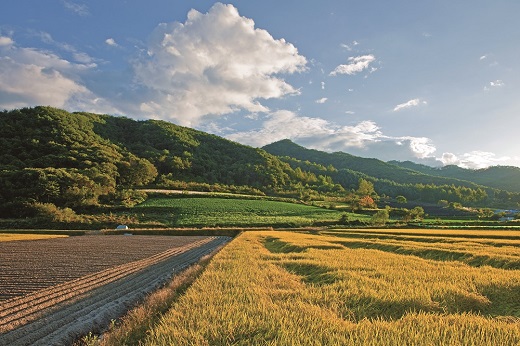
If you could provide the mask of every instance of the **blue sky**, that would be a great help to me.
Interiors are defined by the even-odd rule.
[[[520,27],[516,18],[520,10],[520,2],[512,0],[411,1],[233,1],[222,3],[212,1],[134,0],[3,0],[0,13],[0,110],[39,105],[49,105],[73,111],[86,111],[126,116],[137,119],[162,119],[216,134],[257,148],[286,137],[307,147],[387,160],[409,160],[430,165],[456,164],[463,167],[481,168],[493,165],[520,165],[517,132],[520,127]]]

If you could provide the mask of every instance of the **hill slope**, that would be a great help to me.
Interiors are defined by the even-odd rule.
[[[75,208],[115,202],[130,198],[124,191],[142,186],[185,188],[193,187],[280,195],[309,199],[321,199],[325,196],[351,197],[361,184],[361,179],[373,182],[377,194],[393,197],[402,195],[411,201],[438,202],[441,198],[451,202],[485,205],[513,205],[520,200],[520,195],[481,186],[469,181],[425,173],[376,160],[357,157],[344,153],[327,153],[304,148],[286,140],[271,144],[261,149],[246,146],[207,133],[157,120],[138,121],[122,117],[85,113],[72,113],[49,107],[37,107],[0,112],[0,215],[22,216],[27,205],[44,204],[44,208]]]
[[[472,182],[461,179],[450,178],[425,173],[402,167],[373,158],[365,158],[354,156],[350,154],[342,152],[329,153],[303,147],[289,140],[283,140],[267,145],[262,148],[273,155],[292,157],[304,161],[308,161],[318,163],[326,166],[331,165],[338,169],[347,169],[353,171],[360,172],[368,176],[376,178],[389,180],[403,184],[419,184],[450,185],[452,184],[474,188],[480,187]]]
[[[49,203],[64,207],[75,207],[97,204],[100,197],[114,195],[119,188],[129,188],[159,183],[166,187],[170,181],[180,181],[212,184],[241,185],[267,190],[289,185],[291,170],[290,166],[262,150],[246,146],[195,130],[156,120],[136,121],[128,118],[86,113],[72,113],[49,107],[37,107],[0,112],[0,205],[15,204],[8,211],[16,211],[21,204],[34,202]]]
[[[403,162],[395,161],[388,162],[403,168],[407,168],[415,171],[434,176],[468,180],[478,184],[514,192],[520,192],[520,168],[509,166],[495,166],[477,170],[467,169],[452,165],[445,166],[440,168],[436,168],[407,161]]]

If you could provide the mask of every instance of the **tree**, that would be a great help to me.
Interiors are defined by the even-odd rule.
[[[124,161],[120,163],[118,169],[120,176],[120,184],[131,187],[136,186],[142,186],[147,184],[153,181],[156,177],[158,173],[154,165],[147,160],[142,158],[135,157],[131,157],[128,161]]]
[[[406,197],[405,197],[401,195],[396,197],[396,202],[402,204],[408,203],[407,202],[407,201]]]
[[[380,225],[385,225],[386,223],[389,219],[389,212],[387,209],[383,209],[378,211],[371,217],[371,218],[370,222],[373,224]]]
[[[374,187],[373,183],[362,178],[360,178],[358,184],[359,184],[356,193],[359,196],[375,196],[377,195],[374,189]]]
[[[444,208],[450,207],[449,206],[449,202],[446,200],[443,199],[438,201],[438,205]]]
[[[359,208],[376,208],[377,206],[374,200],[369,196],[365,196],[361,198],[360,198],[357,203]]]

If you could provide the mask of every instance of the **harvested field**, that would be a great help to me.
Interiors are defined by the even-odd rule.
[[[0,233],[0,242],[15,241],[26,241],[39,240],[57,238],[63,238],[68,236],[66,235],[61,235],[39,234],[18,234]]]
[[[53,239],[25,242],[10,242],[0,243],[0,301],[29,293],[126,263],[143,259],[172,248],[179,248],[196,241],[203,239],[205,237],[165,237],[127,236],[82,236],[62,239]]]
[[[5,296],[15,296],[0,302],[0,344],[19,345],[39,344],[44,345],[67,343],[77,336],[105,325],[123,313],[147,293],[167,281],[174,273],[193,263],[230,239],[226,237],[92,236],[52,240],[3,243],[0,250],[2,269],[0,273],[0,288]],[[15,268],[21,270],[28,278],[16,272]]]

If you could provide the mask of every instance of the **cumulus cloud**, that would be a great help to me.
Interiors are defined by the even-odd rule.
[[[110,46],[116,47],[119,46],[116,41],[112,38],[109,38],[105,40],[105,44],[109,45]]]
[[[320,104],[324,104],[328,99],[329,98],[324,97],[323,98],[316,100],[316,103]]]
[[[191,9],[185,23],[160,24],[151,35],[148,46],[147,55],[134,62],[135,78],[145,90],[147,99],[142,101],[140,107],[147,115],[164,119],[175,120],[184,125],[196,125],[204,115],[220,115],[242,110],[253,112],[265,112],[269,109],[261,103],[261,99],[279,98],[300,92],[283,80],[279,75],[304,71],[307,62],[306,58],[300,55],[295,47],[283,39],[276,40],[267,31],[255,28],[253,20],[240,16],[235,6],[217,3],[205,14]]]
[[[409,136],[388,136],[375,122],[368,120],[362,121],[354,125],[344,126],[319,118],[300,116],[292,111],[282,110],[266,114],[261,127],[255,130],[232,133],[224,136],[228,139],[252,146],[259,147],[284,139],[290,139],[299,144],[309,148],[331,152],[340,151],[363,157],[372,157],[387,161],[393,160],[404,161],[409,160],[434,166],[441,165],[456,165],[464,168],[477,169],[503,164],[520,159],[507,157],[499,157],[494,153],[482,151],[473,151],[459,155],[446,152],[439,157],[436,153],[436,146],[430,138]]]
[[[398,105],[394,107],[393,111],[396,112],[401,110],[410,108],[418,106],[422,104],[427,104],[427,102],[425,101],[421,101],[420,99],[416,98],[417,99],[413,99],[401,104],[398,104]]]
[[[341,126],[332,122],[318,118],[300,116],[293,112],[285,110],[271,113],[266,116],[261,128],[251,131],[238,132],[227,135],[227,139],[258,147],[283,139],[287,138],[307,147],[327,151],[341,151],[366,157],[375,157],[385,160],[404,160],[429,158],[435,151],[435,145],[427,138],[406,136],[402,137],[394,137],[385,135],[376,123],[368,120],[362,121],[355,125]]]
[[[3,46],[9,46],[13,44],[14,43],[12,39],[9,37],[4,36],[0,36],[0,47]]]
[[[92,93],[81,81],[80,75],[91,68],[89,64],[72,63],[52,53],[31,48],[19,48],[12,41],[9,46],[0,46],[0,108],[8,109],[39,105],[48,105],[65,108],[74,108],[79,105],[93,111],[106,111],[111,109],[106,102]]]
[[[472,151],[458,156],[452,153],[444,153],[439,160],[445,165],[456,165],[460,167],[472,169],[480,169],[498,165],[503,164],[511,160],[511,158],[506,156],[502,157],[497,157],[497,155],[491,152],[481,151]]]
[[[354,75],[364,70],[369,68],[370,64],[376,60],[375,56],[370,54],[371,55],[366,55],[355,57],[348,57],[348,63],[337,66],[329,75],[333,76],[340,74]],[[376,71],[373,68],[372,71]]]

